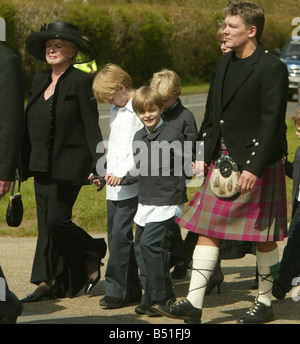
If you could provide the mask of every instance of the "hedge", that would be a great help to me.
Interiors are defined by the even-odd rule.
[[[180,76],[184,84],[201,80],[208,81],[220,55],[220,50],[216,38],[217,24],[221,17],[221,9],[226,6],[227,0],[190,0],[132,1],[128,0],[112,1],[99,0],[81,1],[66,1],[1,0],[0,7],[0,16],[6,20],[7,40],[4,44],[17,53],[20,57],[24,73],[25,89],[28,93],[34,73],[48,67],[45,63],[37,61],[26,52],[25,43],[28,36],[40,29],[41,24],[60,20],[73,23],[79,27],[82,32],[86,34],[98,49],[97,63],[99,67],[109,62],[117,63],[130,73],[134,81],[136,87],[149,82],[153,73],[163,68],[174,69]],[[265,31],[263,37],[263,43],[270,52],[275,48],[281,48],[290,36],[293,28],[290,23],[295,15],[297,7],[295,1],[291,0],[271,2],[266,0],[256,1],[267,7]]]

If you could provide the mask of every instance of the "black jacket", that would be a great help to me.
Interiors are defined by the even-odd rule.
[[[102,141],[102,135],[99,126],[99,116],[97,108],[97,104],[92,92],[92,85],[93,77],[90,75],[70,66],[60,78],[57,83],[53,99],[48,143],[49,158],[48,161],[48,174],[50,179],[54,182],[80,184],[88,184],[88,177],[91,172],[96,174],[96,166],[97,160],[104,154],[97,154],[96,151],[97,144]],[[51,83],[51,70],[47,70],[36,74],[34,78],[30,96],[27,105],[25,115],[26,119],[32,105],[40,96]],[[30,149],[31,145],[26,121],[26,126],[25,135],[22,153],[22,176],[24,181],[34,173],[29,170]]]
[[[16,168],[19,167],[20,160],[19,162],[24,129],[24,101],[23,86],[22,71],[18,57],[12,52],[4,46],[0,44],[0,179],[13,181],[15,177]]]
[[[183,135],[177,131],[165,122],[150,134],[143,128],[135,134],[133,142],[133,149],[136,166],[140,173],[136,175],[138,171],[134,170],[130,171],[120,184],[125,185],[129,185],[138,181],[139,183],[139,203],[146,205],[154,205],[158,206],[183,204],[187,201],[185,179],[185,175],[183,169],[183,163],[182,151],[184,139]],[[161,144],[164,142],[167,144],[165,151],[159,149],[159,154],[156,156],[157,150],[152,145]],[[175,149],[168,149],[173,142]],[[136,144],[143,149],[136,150]],[[181,156],[181,163],[178,162]],[[155,156],[160,157],[155,160]]]
[[[183,134],[185,141],[191,141],[195,142],[198,134],[196,121],[192,112],[182,105],[181,99],[178,99],[177,103],[172,109],[165,111],[162,115],[163,120]]]
[[[260,177],[267,166],[281,159],[286,152],[286,127],[285,120],[288,90],[288,74],[286,65],[277,58],[268,53],[260,43],[254,53],[240,72],[239,77],[229,87],[228,98],[223,101],[223,83],[228,65],[234,52],[229,52],[220,58],[215,72],[208,99],[210,103],[207,107],[204,119],[200,129],[200,136],[198,140],[204,141],[205,161],[208,165],[214,157],[218,145],[219,137],[223,137],[230,156],[234,159],[241,169],[247,170]]]

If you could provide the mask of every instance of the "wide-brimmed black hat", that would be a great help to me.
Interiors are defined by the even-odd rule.
[[[36,33],[31,34],[26,41],[26,47],[29,53],[33,56],[42,61],[46,61],[46,56],[45,52],[46,46],[46,42],[51,39],[61,39],[69,41],[76,45],[79,51],[76,58],[76,63],[85,63],[91,61],[95,59],[97,55],[97,51],[93,44],[86,39],[82,35],[77,27],[71,24],[62,22],[51,23],[42,25],[40,31]]]

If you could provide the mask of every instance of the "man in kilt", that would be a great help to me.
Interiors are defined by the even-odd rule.
[[[158,313],[169,317],[182,319],[189,323],[201,323],[203,301],[207,284],[219,255],[219,239],[257,242],[256,254],[259,277],[258,294],[252,307],[239,319],[237,323],[266,323],[274,319],[271,301],[272,284],[279,267],[279,253],[276,241],[282,241],[287,235],[287,223],[285,178],[283,160],[287,150],[285,117],[288,91],[288,74],[286,66],[277,58],[268,53],[260,42],[265,20],[263,9],[254,4],[246,2],[232,2],[224,9],[225,21],[224,33],[226,44],[232,51],[222,56],[218,62],[215,75],[210,87],[210,99],[199,134],[199,140],[204,141],[204,160],[209,169],[205,182],[187,207],[176,221],[185,228],[200,235],[193,254],[193,264],[189,291],[186,298],[172,306],[155,305],[151,307]],[[228,155],[233,160],[241,173],[237,183],[237,194],[228,198],[216,195],[210,183],[213,168],[220,157]]]

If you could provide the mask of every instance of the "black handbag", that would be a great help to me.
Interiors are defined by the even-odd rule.
[[[23,217],[23,205],[22,198],[20,192],[21,183],[20,180],[15,180],[13,183],[11,190],[11,194],[9,200],[9,202],[6,213],[6,221],[8,226],[13,227],[17,227],[21,224]],[[14,193],[15,187],[17,182],[18,182],[18,191],[15,195]]]

